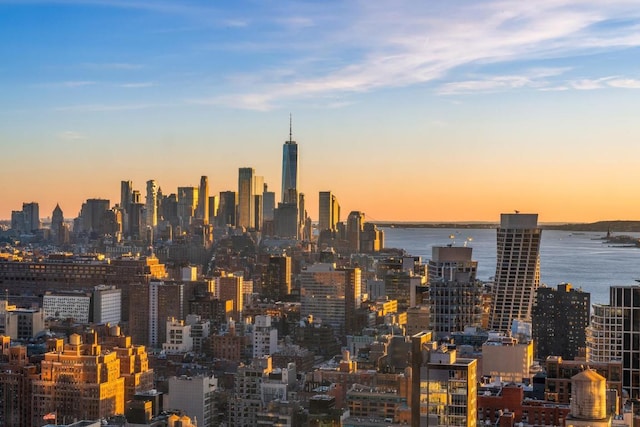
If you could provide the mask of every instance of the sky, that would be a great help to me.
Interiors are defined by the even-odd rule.
[[[232,1],[95,0],[61,1],[0,0],[0,218],[7,218],[25,202],[37,201],[43,218],[59,203],[66,218],[76,217],[84,200],[104,197],[118,204],[121,180],[129,180],[144,195],[146,180],[155,179],[166,195],[182,186],[197,186],[201,175],[208,175],[211,194],[237,189],[239,167],[252,167],[280,198],[282,146],[289,137],[289,116],[299,149],[299,190],[305,194],[308,214],[317,221],[318,191],[332,191],[340,201],[343,219],[353,210],[363,211],[369,221],[498,221],[501,212],[537,212],[541,222],[585,222],[620,219],[640,219],[640,197],[636,197],[640,174],[640,8],[637,1],[564,0],[512,1]]]

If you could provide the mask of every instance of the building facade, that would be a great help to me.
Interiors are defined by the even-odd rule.
[[[489,328],[501,332],[506,332],[510,330],[513,320],[531,321],[531,315],[535,293],[539,285],[540,267],[539,257],[541,230],[537,225],[538,214],[501,214],[501,222],[497,232],[497,252],[496,271],[493,288],[493,299],[489,322]]]
[[[575,289],[567,283],[557,285],[557,289],[544,286],[538,288],[532,312],[533,339],[535,344],[535,358],[542,361],[549,356],[560,356],[566,359],[573,359],[580,354],[580,349],[586,348],[586,329],[589,325],[590,305],[590,294],[579,289]]]
[[[593,306],[594,310],[590,325],[587,330],[587,360],[595,362],[607,362],[617,359],[622,359],[623,367],[622,377],[623,381],[623,388],[628,391],[631,398],[640,398],[640,286],[610,286],[610,305],[603,305],[597,304]]]
[[[440,247],[434,246],[432,250],[432,257],[428,264],[429,293],[430,297],[429,302],[432,318],[431,328],[438,338],[447,337],[456,332],[463,332],[467,326],[480,327],[482,322],[483,306],[482,296],[483,292],[482,284],[476,279],[477,269],[477,261],[472,261],[472,247]]]

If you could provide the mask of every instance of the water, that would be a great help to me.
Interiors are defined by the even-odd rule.
[[[567,282],[591,294],[591,303],[609,304],[609,287],[613,285],[637,285],[635,279],[640,279],[640,248],[615,246],[601,240],[605,233],[588,232],[582,233],[553,230],[543,230],[541,244],[541,283],[554,287],[560,283]],[[431,246],[442,246],[452,243],[456,246],[466,245],[473,248],[473,259],[478,261],[478,279],[487,280],[495,275],[496,255],[496,229],[451,229],[429,228],[392,228],[384,227],[385,237],[385,247],[405,249],[408,254],[422,257],[423,263],[431,258]],[[637,238],[639,234],[629,233]]]

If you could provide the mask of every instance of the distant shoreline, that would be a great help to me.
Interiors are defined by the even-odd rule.
[[[540,223],[540,229],[574,231],[611,232],[640,232],[640,221],[622,220],[617,220],[613,221],[600,221],[592,223],[567,223],[563,224],[553,223]],[[494,229],[498,227],[499,223],[483,222],[406,222],[383,221],[375,221],[372,223],[381,228],[443,228],[466,229]]]

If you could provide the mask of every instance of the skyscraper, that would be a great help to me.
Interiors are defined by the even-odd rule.
[[[220,202],[218,211],[217,222],[218,227],[224,227],[228,225],[235,226],[236,224],[236,212],[237,196],[236,192],[232,191],[225,191],[220,193]]]
[[[347,239],[349,243],[349,249],[355,252],[360,252],[360,246],[361,234],[364,228],[365,214],[359,211],[352,211],[349,215],[347,219]]]
[[[209,193],[208,176],[201,176],[199,191],[198,196],[198,202],[197,207],[196,218],[201,219],[203,224],[209,224]]]
[[[133,202],[132,198],[133,188],[132,181],[121,181],[121,197],[120,206],[125,212],[129,211],[130,204]]]
[[[158,202],[157,198],[158,194],[158,186],[155,180],[149,180],[146,184],[146,192],[145,215],[145,226],[153,229],[157,226],[158,208],[157,210]]]
[[[549,356],[560,356],[565,359],[573,360],[579,353],[579,349],[585,347],[586,339],[585,331],[589,324],[590,302],[590,294],[579,289],[573,289],[570,283],[558,284],[557,289],[544,286],[538,287],[532,313],[532,329],[535,348],[535,355],[537,360],[544,360]]]
[[[300,273],[301,318],[307,318],[310,314],[315,319],[319,319],[323,325],[327,325],[333,328],[336,333],[344,334],[352,324],[355,310],[359,308],[362,300],[361,287],[361,270],[357,268],[336,268],[335,264],[323,263],[317,263],[309,266]]]
[[[593,304],[593,314],[591,318],[591,323],[586,332],[587,348],[587,362],[609,362],[615,359],[621,359],[623,364],[622,377],[622,388],[627,391],[632,399],[640,399],[640,286],[610,286],[610,301],[608,305],[600,304]]]
[[[28,232],[32,232],[40,229],[39,204],[36,202],[29,203],[23,203],[22,211],[24,215],[24,231]]]
[[[540,266],[539,257],[541,230],[537,225],[537,214],[501,214],[501,224],[497,231],[497,253],[496,272],[494,282],[492,308],[489,321],[489,328],[506,333],[510,329],[514,319],[530,322],[534,296],[539,284]]]
[[[238,214],[237,225],[246,228],[253,228],[255,221],[255,209],[254,205],[255,201],[254,184],[254,180],[255,172],[253,168],[247,167],[239,168],[238,193]]]
[[[52,213],[51,231],[52,233],[53,241],[58,244],[65,244],[68,240],[68,232],[64,224],[64,215],[58,203]]]
[[[336,197],[332,195],[331,191],[320,191],[319,194],[319,223],[318,228],[320,231],[329,230],[333,230],[332,218],[333,216],[333,198]]]
[[[198,187],[178,187],[178,211],[179,225],[184,228],[188,227],[191,223],[196,211],[198,200]]]
[[[261,297],[268,298],[277,301],[281,300],[291,293],[291,257],[286,255],[282,255],[280,256],[271,256],[261,281],[262,285]]]
[[[297,203],[297,186],[298,164],[298,150],[297,143],[292,140],[292,136],[291,117],[290,118],[290,132],[289,139],[283,146],[282,179],[282,203]]]
[[[476,279],[477,261],[472,261],[472,247],[443,247],[433,246],[432,251],[432,257],[428,264],[430,303],[434,332],[438,338],[449,336],[455,332],[463,332],[466,326],[482,327],[482,284]]]

